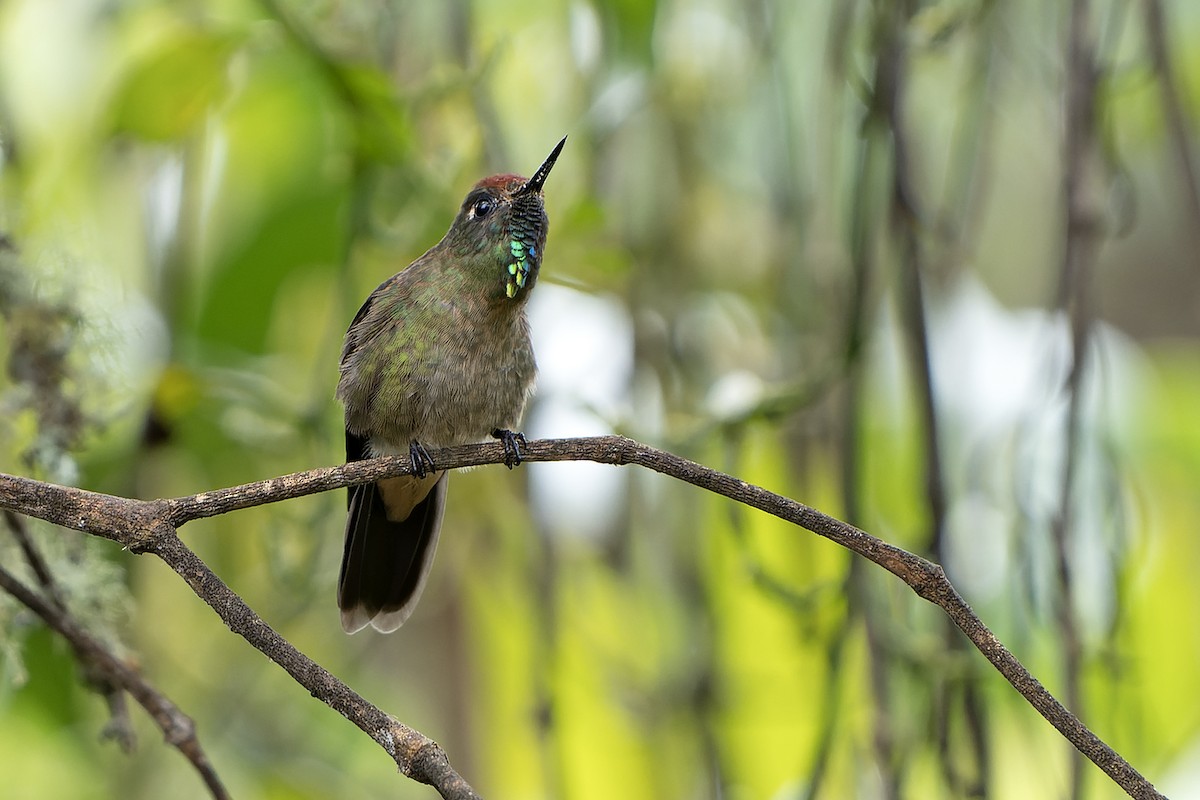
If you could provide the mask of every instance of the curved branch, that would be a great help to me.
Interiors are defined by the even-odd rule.
[[[313,695],[362,729],[391,756],[403,774],[412,779],[433,786],[447,800],[480,800],[479,796],[453,769],[446,754],[436,742],[379,709],[303,653],[272,628],[223,582],[210,569],[172,530],[170,534],[158,537],[150,551],[163,559],[221,618],[229,627],[280,666]]]
[[[114,655],[105,645],[85,631],[74,619],[55,603],[44,599],[0,565],[0,587],[40,617],[70,644],[81,664],[104,675],[109,682],[127,692],[143,706],[161,730],[167,743],[178,749],[194,767],[214,800],[228,800],[229,795],[207,757],[196,735],[194,721],[169,699],[149,684],[139,671]]]
[[[101,735],[103,739],[113,739],[124,753],[132,753],[136,744],[136,738],[128,712],[125,692],[110,676],[103,665],[86,660],[87,651],[75,645],[74,651],[85,682],[90,689],[102,695],[109,709],[110,718]],[[65,616],[69,616],[65,598],[47,562],[28,532],[24,517],[6,509],[2,515],[6,524],[19,546],[40,590],[39,598],[44,600],[49,608]],[[51,619],[37,607],[25,605],[37,613],[55,630],[59,630]],[[170,732],[161,719],[155,718],[169,740]],[[146,689],[156,691],[147,683]]]
[[[481,800],[479,796],[452,767],[446,754],[436,742],[377,708],[299,650],[269,626],[194,553],[177,537],[175,517],[183,521],[348,485],[362,469],[333,468],[294,475],[174,501],[142,501],[110,496],[0,473],[0,507],[119,542],[135,552],[152,552],[168,564],[233,630],[290,674],[301,686],[363,730],[385,750],[406,777],[433,786],[445,800]],[[0,586],[29,606],[39,598],[25,596],[19,583],[11,586],[0,569]],[[74,640],[39,609],[34,609],[74,644]],[[284,493],[289,486],[299,487],[299,492]],[[323,486],[322,481],[334,480],[334,486]]]
[[[406,776],[435,786],[444,797],[478,797],[450,767],[440,746],[371,705],[273,631],[178,539],[174,529],[188,521],[412,472],[406,457],[386,457],[308,471],[170,500],[137,501],[0,474],[0,506],[120,542],[136,551],[151,551],[169,563],[230,627],[279,664],[312,693],[359,726],[390,753]],[[1087,756],[1132,797],[1144,800],[1163,797],[1137,770],[1098,737],[1046,690],[976,615],[948,579],[940,566],[813,508],[686,459],[619,436],[529,441],[523,459],[530,462],[584,460],[615,465],[635,464],[700,487],[784,519],[855,552],[899,577],[919,596],[940,607],[1005,679],[1080,752]],[[488,443],[431,451],[438,470],[504,462],[502,444]]]

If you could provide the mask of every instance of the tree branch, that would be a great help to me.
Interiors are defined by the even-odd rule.
[[[1072,0],[1069,13],[1065,73],[1063,196],[1065,216],[1059,302],[1070,323],[1071,359],[1067,381],[1068,406],[1063,433],[1063,465],[1060,481],[1058,510],[1050,526],[1057,583],[1054,602],[1063,651],[1064,698],[1073,708],[1083,709],[1082,677],[1084,654],[1079,621],[1075,612],[1076,579],[1070,551],[1076,539],[1074,524],[1075,485],[1079,467],[1083,420],[1084,385],[1093,326],[1092,279],[1101,228],[1095,195],[1097,190],[1088,171],[1096,150],[1096,105],[1100,70],[1092,29],[1090,0]],[[1072,759],[1070,798],[1077,800],[1083,795],[1084,763],[1077,756]]]
[[[50,628],[67,640],[85,671],[102,673],[104,679],[133,697],[142,705],[162,731],[167,742],[181,752],[195,768],[214,800],[228,800],[229,796],[208,759],[196,735],[193,720],[184,713],[169,699],[155,689],[138,671],[112,653],[103,643],[89,634],[63,609],[53,602],[48,602],[0,565],[0,587],[43,619]]]
[[[407,457],[386,457],[292,474],[235,487],[167,500],[137,501],[0,474],[0,507],[117,541],[137,552],[153,552],[169,564],[221,617],[229,627],[289,672],[301,685],[364,730],[392,756],[405,776],[435,786],[445,799],[478,797],[450,766],[444,752],[434,742],[374,707],[272,630],[177,537],[176,528],[187,521],[412,472]],[[635,464],[700,487],[789,521],[855,552],[899,577],[919,596],[939,606],[1004,678],[1079,751],[1088,757],[1131,796],[1140,800],[1162,797],[1145,778],[1052,696],[977,617],[947,578],[941,567],[806,505],[674,455],[619,436],[531,441],[525,449],[526,462],[586,460],[615,465]],[[502,462],[505,456],[500,442],[441,449],[431,453],[439,470]]]
[[[1167,25],[1162,0],[1142,0],[1147,46],[1153,67],[1158,74],[1158,80],[1165,121],[1176,151],[1177,171],[1184,185],[1187,209],[1192,221],[1187,227],[1193,243],[1193,253],[1200,253],[1200,234],[1195,223],[1200,221],[1200,184],[1191,145],[1194,137],[1188,122],[1188,113],[1183,98],[1187,95],[1182,89],[1172,63],[1167,37]]]
[[[191,550],[173,532],[156,539],[151,551],[165,561],[221,618],[229,627],[278,664],[313,695],[354,723],[380,745],[393,759],[404,775],[435,787],[445,800],[480,800],[479,796],[451,767],[445,752],[432,740],[380,710],[300,651],[268,625]]]
[[[110,712],[110,720],[101,733],[102,738],[114,740],[124,753],[131,753],[136,745],[136,739],[128,713],[125,693],[107,672],[103,664],[98,664],[86,659],[86,650],[76,647],[74,651],[87,685],[103,696]],[[69,614],[63,594],[48,564],[30,535],[25,524],[25,518],[5,508],[3,517],[19,546],[47,603],[64,616]]]

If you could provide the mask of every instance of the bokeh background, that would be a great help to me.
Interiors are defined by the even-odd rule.
[[[6,0],[0,4],[0,344],[0,470],[133,497],[177,496],[341,461],[341,420],[333,395],[342,332],[369,290],[439,240],[470,184],[489,172],[531,172],[562,134],[571,136],[546,189],[552,226],[546,263],[530,309],[542,375],[524,430],[532,437],[623,432],[816,506],[941,563],[978,613],[1050,689],[1170,796],[1200,798],[1200,206],[1196,186],[1200,83],[1200,6],[1187,0],[804,0],[389,2],[382,0]],[[371,700],[439,741],[471,784],[491,798],[1121,797],[1119,790],[1071,749],[930,607],[890,576],[808,533],[651,473],[585,464],[540,464],[455,474],[436,571],[413,619],[393,636],[341,634],[334,602],[345,495],[331,493],[188,524],[184,539],[276,629]],[[236,798],[433,797],[432,790],[404,780],[379,748],[229,631],[161,562],[31,522],[72,610],[187,712]],[[83,684],[67,647],[7,597],[0,604],[0,797],[199,798],[206,794],[189,766],[135,707],[136,752],[101,740],[107,706]],[[26,569],[8,531],[0,531],[3,564]]]

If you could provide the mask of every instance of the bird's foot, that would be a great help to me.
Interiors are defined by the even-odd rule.
[[[522,449],[528,445],[523,433],[510,431],[506,429],[495,429],[491,435],[502,442],[504,449],[504,464],[511,469],[522,462]]]
[[[424,478],[428,475],[436,471],[433,460],[424,446],[415,440],[410,443],[409,453],[411,461],[413,473],[417,478]]]

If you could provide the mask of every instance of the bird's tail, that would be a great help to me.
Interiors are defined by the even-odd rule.
[[[348,633],[354,633],[369,624],[380,632],[390,632],[400,627],[413,611],[423,588],[435,553],[445,502],[448,475],[441,473],[424,496],[402,520],[389,518],[388,508],[392,506],[394,518],[396,503],[387,501],[396,495],[409,496],[426,488],[408,485],[423,480],[408,476],[390,479],[382,486],[378,482],[351,487],[344,550],[338,586],[338,601],[343,629]]]

